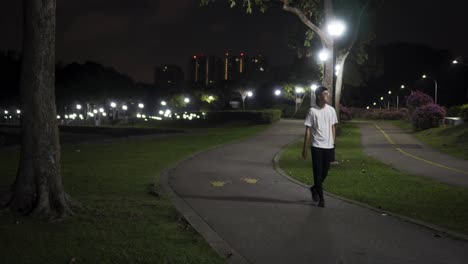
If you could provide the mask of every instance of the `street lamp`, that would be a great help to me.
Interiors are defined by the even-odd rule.
[[[115,102],[111,102],[110,105],[110,106],[112,109],[112,120],[115,120],[116,118],[116,108],[117,104]]]
[[[389,90],[388,92],[389,96],[387,103],[388,103],[388,111],[390,107],[390,97],[391,99],[390,95],[393,93]]]
[[[144,108],[144,104],[143,103],[139,103],[138,106],[141,110],[142,109]]]
[[[332,105],[335,107],[340,102],[336,102],[336,76],[338,76],[339,72],[341,69],[341,62],[339,62],[337,66],[336,63],[336,54],[335,41],[334,39],[338,38],[343,35],[346,29],[346,26],[344,22],[340,20],[333,20],[328,23],[327,28],[328,33],[331,37],[332,57],[332,70],[333,68],[335,74],[332,75],[332,88],[331,86],[333,96],[332,101]]]
[[[435,86],[434,99],[435,104],[437,104],[437,92],[438,86],[437,82],[434,78],[430,78],[434,81]],[[424,74],[422,76],[423,80],[424,79],[428,78],[428,76]]]
[[[345,32],[346,28],[345,23],[339,20],[335,20],[333,21],[327,25],[327,29],[329,34],[333,37],[338,37],[342,35]]]
[[[184,100],[185,103],[189,103],[190,101],[191,100],[187,97],[185,97]]]
[[[280,96],[281,94],[281,90],[277,89],[276,89],[274,93],[276,96]]]
[[[327,60],[328,60],[329,56],[329,52],[325,49],[323,49],[319,52],[318,56],[319,60],[323,62]]]
[[[161,105],[164,106],[168,105],[167,104],[165,101],[161,101]]]
[[[76,107],[77,110],[81,110],[82,108],[83,107],[79,104],[77,104]]]

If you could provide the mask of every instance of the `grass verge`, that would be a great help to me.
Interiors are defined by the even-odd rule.
[[[409,175],[398,171],[366,155],[361,149],[359,128],[352,124],[344,124],[342,128],[341,136],[337,138],[337,160],[341,161],[337,165],[333,165],[323,187],[329,192],[379,208],[443,227],[463,234],[468,235],[468,189],[464,188],[451,186],[428,179]],[[302,148],[302,142],[298,142],[285,149],[280,159],[280,167],[292,177],[307,184],[311,184],[313,180],[310,162],[299,158]]]
[[[396,125],[402,129],[406,132],[413,134],[417,139],[426,144],[439,151],[447,154],[452,156],[468,160],[468,123],[461,124],[456,126],[450,125],[434,128],[424,130],[416,132],[413,131],[410,123],[402,121],[392,121],[392,124]]]
[[[168,197],[163,196],[159,198],[149,195],[147,191],[152,183],[159,182],[159,172],[190,154],[212,146],[253,135],[263,130],[267,126],[250,126],[209,129],[205,132],[186,135],[164,136],[157,139],[136,139],[103,144],[69,145],[62,148],[62,174],[66,191],[83,204],[83,210],[77,211],[75,216],[61,223],[49,223],[12,214],[9,210],[0,210],[0,263],[187,263],[224,263],[222,259],[212,250],[202,237],[183,222],[178,220],[179,216]],[[11,150],[0,152],[0,191],[9,187],[14,180],[18,163],[18,151]]]

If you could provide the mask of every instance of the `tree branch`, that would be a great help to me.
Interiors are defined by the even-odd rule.
[[[365,5],[361,9],[357,18],[356,26],[353,35],[352,40],[349,42],[344,51],[344,53],[348,53],[351,50],[355,43],[357,39],[360,26],[361,22],[362,16],[364,12],[370,4],[371,0],[368,0]]]
[[[289,6],[288,1],[286,0],[281,0],[279,1],[283,3],[283,9],[296,15],[302,22],[319,36],[324,44],[327,46],[331,45],[331,41],[329,37],[318,27],[307,18],[302,11],[297,8]]]

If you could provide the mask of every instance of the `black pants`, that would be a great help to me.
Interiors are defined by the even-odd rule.
[[[313,189],[314,187],[316,189],[321,199],[323,198],[323,189],[322,185],[326,177],[327,177],[330,164],[330,162],[334,160],[334,149],[326,149],[314,147],[311,147],[312,165],[313,169],[314,183]]]

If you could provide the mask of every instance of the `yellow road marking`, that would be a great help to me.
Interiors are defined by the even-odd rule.
[[[241,180],[247,183],[252,184],[256,184],[258,181],[258,179],[250,178],[241,178]]]
[[[396,150],[405,155],[415,159],[429,164],[435,166],[439,167],[453,171],[465,174],[468,174],[468,172],[449,167],[441,164],[424,159],[409,153],[400,148],[395,147]],[[396,144],[388,134],[376,124],[374,122],[375,127],[379,130],[390,143],[391,144],[395,146]]]
[[[229,182],[219,181],[212,181],[210,182],[213,187],[224,187],[224,185],[225,185]]]

